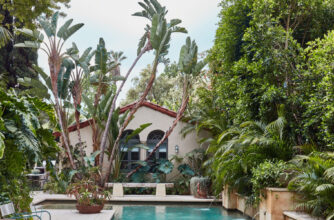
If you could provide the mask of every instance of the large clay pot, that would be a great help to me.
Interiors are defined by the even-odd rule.
[[[94,206],[83,205],[77,204],[76,207],[79,212],[79,213],[84,214],[89,214],[100,213],[100,212],[103,208],[104,207],[103,203],[102,205],[92,205]]]
[[[191,194],[194,195],[195,198],[207,198],[209,189],[209,179],[206,177],[192,177],[190,181],[190,184]]]

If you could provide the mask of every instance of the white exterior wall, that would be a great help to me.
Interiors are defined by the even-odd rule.
[[[93,149],[92,133],[92,129],[91,126],[86,126],[88,127],[81,128],[80,131],[81,136],[83,143],[84,141],[86,146],[85,151],[88,156],[89,155],[92,153]],[[76,131],[74,131],[69,133],[69,137],[71,145],[74,146],[78,143],[79,143],[78,136],[78,132]]]
[[[140,139],[141,143],[146,144],[147,138],[150,132],[156,130],[167,131],[172,124],[175,118],[162,113],[145,106],[141,106],[135,114],[134,118],[129,124],[125,130],[133,130],[137,129],[140,125],[148,123],[152,123],[152,125],[148,127],[139,134]],[[168,138],[168,158],[176,154],[175,150],[175,146],[178,145],[179,147],[179,151],[177,155],[183,157],[189,152],[199,147],[198,140],[208,134],[203,133],[197,136],[195,132],[190,132],[184,139],[180,133],[181,129],[187,125],[186,123],[180,121],[177,125],[172,133]],[[92,143],[92,130],[90,126],[80,129],[82,138],[82,141],[86,142],[86,154],[88,155],[92,152],[93,148]],[[70,132],[70,143],[74,146],[78,141],[77,131]],[[140,159],[143,160],[146,158],[146,150],[141,149]],[[167,176],[171,177],[177,175],[177,165],[175,165],[172,173]]]

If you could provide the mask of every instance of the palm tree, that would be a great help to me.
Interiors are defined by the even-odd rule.
[[[334,154],[331,152],[317,152],[315,151],[307,156],[303,155],[296,156],[291,162],[296,165],[295,170],[297,175],[291,180],[289,184],[289,188],[299,193],[299,198],[297,207],[301,209],[312,213],[312,215],[317,216],[326,217],[326,219],[333,219],[334,215],[334,204],[333,200],[334,192]]]
[[[124,56],[122,51],[118,52],[112,51],[110,53],[109,62],[110,60],[109,65],[112,65],[112,69],[111,72],[113,77],[117,77],[121,76],[120,66],[122,61],[126,59],[127,57]]]
[[[21,29],[18,29],[18,32],[25,34],[33,38],[35,41],[27,41],[13,45],[16,47],[26,47],[40,49],[45,52],[48,57],[48,61],[50,73],[51,83],[52,92],[55,100],[55,108],[58,118],[59,125],[60,125],[63,142],[71,165],[73,169],[77,169],[73,159],[70,149],[70,144],[68,136],[65,131],[66,127],[64,125],[64,114],[62,111],[62,107],[60,104],[57,84],[63,61],[68,55],[63,50],[64,43],[78,30],[84,25],[82,23],[73,25],[71,26],[73,19],[66,21],[58,30],[57,26],[59,14],[57,11],[50,19],[48,19],[41,17],[38,21],[44,32],[43,34],[37,30],[30,30],[25,28]],[[47,36],[45,41],[44,33]]]
[[[242,123],[238,126],[234,126],[222,132],[211,140],[207,153],[212,156],[205,162],[205,166],[211,171],[208,172],[214,180],[216,190],[221,192],[221,187],[226,184],[228,184],[236,188],[240,191],[251,192],[250,188],[251,169],[264,161],[268,159],[276,159],[286,161],[290,160],[293,156],[292,141],[285,138],[284,129],[286,122],[282,111],[280,111],[278,119],[268,124],[256,121],[249,121]]]

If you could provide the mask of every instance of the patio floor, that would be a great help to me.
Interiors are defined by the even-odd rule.
[[[204,199],[200,199],[193,197],[195,196],[187,195],[168,195],[164,197],[161,197],[153,195],[126,195],[123,197],[113,197],[108,201],[113,202],[163,202],[186,203],[204,203],[221,202],[221,199],[212,198]],[[58,201],[75,201],[75,197],[70,197],[66,195],[62,194],[52,194],[41,192],[35,192],[32,194],[33,200],[33,205],[37,205],[43,202],[44,201],[51,201],[49,200]]]

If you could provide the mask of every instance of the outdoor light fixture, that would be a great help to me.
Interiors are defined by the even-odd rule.
[[[179,152],[179,146],[177,145],[175,145],[175,153],[178,154]]]

